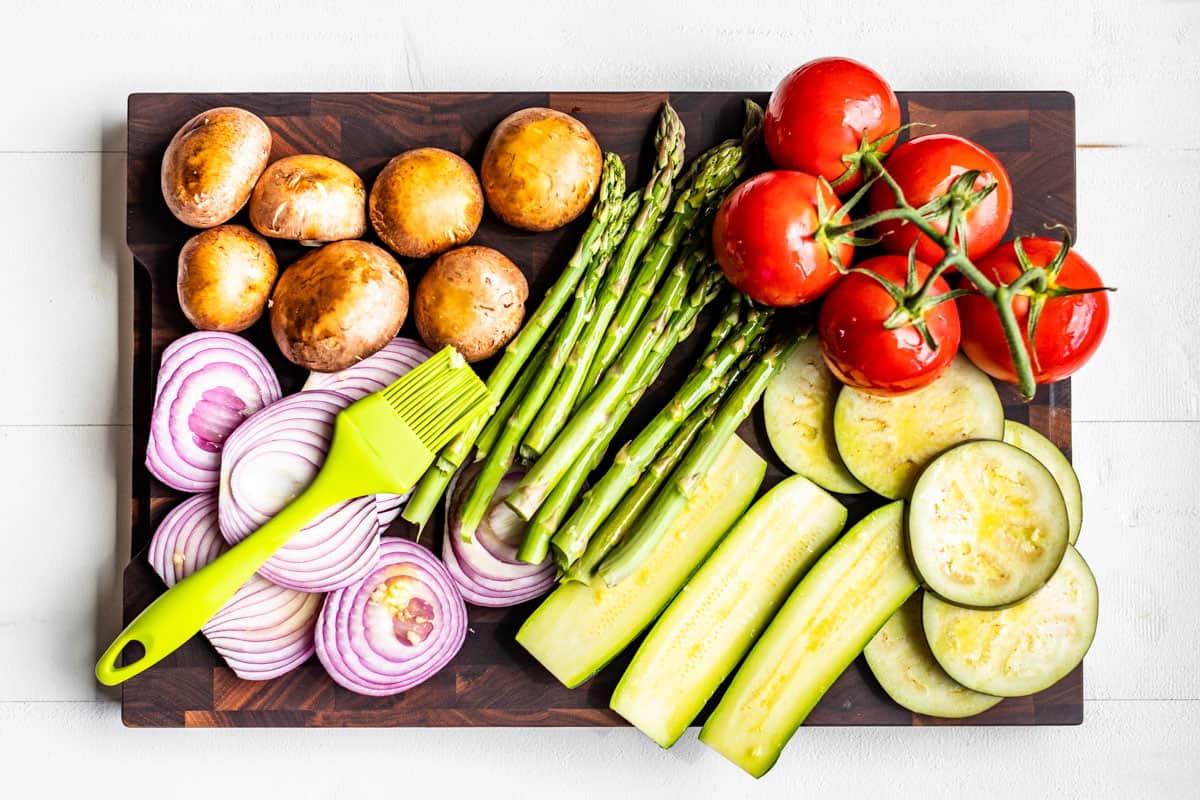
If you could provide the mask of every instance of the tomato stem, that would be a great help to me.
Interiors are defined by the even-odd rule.
[[[898,220],[912,225],[942,248],[943,256],[927,275],[920,288],[903,302],[899,301],[894,323],[898,325],[923,322],[923,314],[929,307],[961,295],[963,289],[930,298],[934,281],[952,266],[994,305],[1001,323],[1017,377],[1021,397],[1028,402],[1036,392],[1036,381],[1031,361],[1032,335],[1027,349],[1012,306],[1013,296],[1032,285],[1038,292],[1045,292],[1049,278],[1045,269],[1035,267],[1027,270],[1010,285],[998,285],[989,280],[967,256],[963,221],[965,212],[995,190],[995,182],[979,190],[973,188],[979,173],[970,171],[958,177],[946,193],[920,209],[915,208],[907,201],[903,189],[887,171],[878,152],[873,149],[864,148],[855,154],[858,166],[868,178],[863,188],[880,179],[889,186],[895,198],[895,207],[864,216],[841,225],[822,224],[822,234],[828,242],[851,237],[854,233],[887,221]],[[860,188],[830,219],[850,211],[867,194]],[[939,230],[926,215],[936,218],[946,213],[946,230]]]

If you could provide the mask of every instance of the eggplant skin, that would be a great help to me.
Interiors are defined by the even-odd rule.
[[[273,293],[270,312],[272,333],[283,355],[294,363],[315,372],[333,372],[343,369],[376,352],[397,335],[409,312],[409,287],[404,271],[391,255],[378,246],[363,241],[349,240],[331,243],[302,257],[285,270]]]
[[[198,114],[182,126],[172,138],[165,152],[160,173],[161,188],[165,203],[173,215],[186,225],[197,228],[211,228],[229,221],[245,204],[268,163],[272,139],[270,130],[264,121],[249,111],[233,107],[219,107]]]

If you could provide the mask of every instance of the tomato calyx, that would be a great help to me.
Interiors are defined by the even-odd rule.
[[[900,126],[873,139],[869,139],[864,129],[859,137],[859,146],[855,152],[844,154],[841,158],[842,163],[846,165],[846,170],[829,184],[834,190],[850,181],[858,174],[871,171],[871,165],[879,163],[885,158],[893,143],[900,133],[911,127],[935,127],[927,123],[915,122]]]
[[[932,269],[922,282],[918,277],[915,245],[908,253],[905,285],[901,286],[872,270],[862,267],[855,267],[848,271],[867,275],[878,283],[885,290],[897,306],[883,323],[883,327],[890,330],[911,326],[916,329],[927,346],[936,351],[940,345],[927,327],[925,316],[928,311],[938,305],[969,293],[967,289],[956,289],[938,294],[930,294],[931,288],[944,269]]]
[[[1022,273],[1010,283],[1003,287],[1006,295],[1023,294],[1029,298],[1026,331],[1032,363],[1035,369],[1041,370],[1036,349],[1033,344],[1037,326],[1047,301],[1053,299],[1105,291],[1113,292],[1115,288],[1103,286],[1095,287],[1069,287],[1058,285],[1057,280],[1072,246],[1071,232],[1063,225],[1049,226],[1062,232],[1061,246],[1049,263],[1044,266],[1035,265],[1025,251],[1021,236],[1013,240],[1013,249]]]
[[[846,218],[853,207],[865,197],[871,186],[880,177],[876,175],[868,180],[848,199],[831,208],[822,193],[818,193],[816,199],[816,208],[819,226],[813,235],[814,240],[825,248],[832,263],[843,276],[849,271],[838,255],[838,249],[846,244],[856,247],[869,247],[878,243],[879,238],[855,235],[864,227],[853,222],[839,225],[837,220]],[[821,177],[820,182],[830,188],[830,193],[834,194],[831,185]]]

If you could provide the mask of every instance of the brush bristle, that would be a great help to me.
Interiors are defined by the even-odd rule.
[[[427,448],[435,452],[439,450],[492,405],[493,401],[485,383],[480,379],[457,351],[450,347],[446,347],[383,390],[382,394],[397,415],[401,417]]]

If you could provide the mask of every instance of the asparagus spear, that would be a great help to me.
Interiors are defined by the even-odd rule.
[[[671,402],[658,413],[637,436],[618,451],[609,470],[589,492],[582,503],[554,536],[553,544],[568,563],[579,557],[587,546],[588,541],[687,417],[693,413],[720,385],[725,374],[737,364],[742,355],[764,331],[771,316],[770,312],[751,309],[742,325],[694,368]]]
[[[701,356],[702,360],[718,348],[724,341],[726,336],[741,322],[741,309],[744,296],[741,292],[732,292],[721,317],[710,333],[710,340]]]
[[[571,297],[599,248],[612,218],[622,206],[626,183],[624,164],[617,154],[606,153],[597,199],[592,212],[592,220],[567,264],[539,306],[507,347],[499,363],[488,378],[487,385],[493,398],[503,398],[522,367],[529,359],[551,324]],[[418,485],[403,512],[404,519],[423,527],[434,512],[453,474],[468,456],[474,442],[486,423],[484,418],[469,427],[444,448]]]
[[[691,294],[687,303],[676,312],[669,327],[639,366],[632,388],[619,398],[603,434],[592,439],[558,482],[534,515],[517,558],[532,563],[540,563],[545,557],[549,542],[582,489],[586,477],[597,467],[623,422],[639,401],[642,395],[657,378],[671,352],[678,343],[691,335],[699,312],[719,293],[719,283],[711,272]],[[568,568],[578,555],[556,551],[561,569]]]
[[[681,167],[685,150],[683,126],[673,108],[667,103],[660,116],[656,137],[657,155],[653,174],[643,193],[641,207],[607,274],[599,294],[595,311],[572,357],[572,368],[566,372],[545,404],[524,443],[527,457],[542,454],[549,448],[585,395],[583,389],[596,384],[586,382],[592,362],[628,284],[637,261],[649,243],[671,198],[674,180]]]
[[[504,423],[512,414],[520,400],[525,395],[532,380],[544,365],[548,351],[557,334],[557,325],[551,335],[540,343],[532,359],[521,372],[513,386],[481,432],[475,443],[476,461],[484,459],[494,445],[504,427]]]
[[[589,583],[597,566],[622,539],[657,493],[666,477],[686,454],[698,433],[717,410],[733,376],[726,375],[722,387],[683,423],[669,443],[658,455],[638,481],[626,494],[601,527],[589,540],[583,555],[563,574],[563,580]]]
[[[585,385],[593,385],[617,356],[628,339],[650,299],[660,278],[676,251],[696,226],[704,210],[714,206],[746,169],[748,158],[739,140],[727,140],[697,158],[694,178],[676,198],[671,214],[659,232],[653,244],[645,253],[618,309],[607,329],[589,369]]]
[[[616,361],[559,434],[506,499],[506,503],[523,519],[529,520],[582,450],[609,422],[612,411],[621,395],[629,391],[638,373],[640,363],[672,320],[673,312],[682,304],[690,278],[707,255],[697,248],[679,260],[655,298],[650,311],[621,357]]]
[[[504,402],[516,396],[509,413],[499,422],[497,439],[484,459],[484,463],[460,510],[460,529],[462,537],[468,541],[492,504],[494,493],[515,460],[520,442],[552,389],[578,338],[585,326],[608,261],[608,257],[625,235],[627,219],[619,215],[610,222],[605,234],[595,263],[577,287],[572,304],[551,338],[543,364],[525,369],[531,375],[523,390],[515,389]]]
[[[735,386],[716,414],[706,425],[682,461],[677,465],[670,478],[638,521],[637,526],[600,564],[597,574],[610,586],[615,585],[634,571],[659,542],[715,461],[721,450],[758,401],[770,380],[798,342],[798,338],[790,337],[788,341],[776,341]]]

